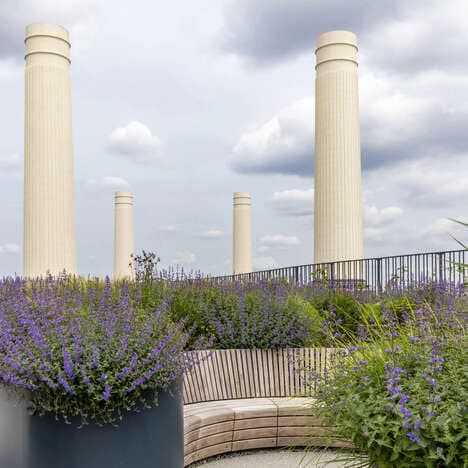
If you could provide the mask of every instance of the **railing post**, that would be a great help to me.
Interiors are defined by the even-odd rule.
[[[333,285],[335,277],[334,266],[335,265],[333,262],[329,264],[330,268],[330,284]]]
[[[383,292],[382,283],[382,259],[378,257],[376,265],[376,277],[377,275],[376,281],[376,285],[377,293],[380,294]]]
[[[439,276],[438,281],[442,281],[443,277],[444,269],[444,257],[445,257],[444,253],[440,253],[438,254],[439,270]]]

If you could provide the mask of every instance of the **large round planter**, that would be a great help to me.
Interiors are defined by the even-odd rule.
[[[70,424],[55,420],[54,415],[36,416],[31,417],[29,429],[28,468],[183,468],[183,414],[182,381],[172,385],[169,391],[158,393],[159,404],[154,408],[126,414],[117,428],[110,425],[101,427],[91,424],[79,429],[77,421]]]
[[[29,417],[27,413],[25,400],[19,403],[0,386],[0,468],[27,468],[27,441]]]

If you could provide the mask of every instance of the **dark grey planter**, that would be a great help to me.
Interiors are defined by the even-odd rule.
[[[29,418],[26,408],[26,402],[17,403],[15,399],[7,394],[0,386],[0,468],[27,468],[27,439]]]
[[[144,409],[139,413],[127,413],[118,427],[107,426],[101,427],[91,424],[78,429],[78,423],[66,424],[61,421],[56,421],[54,415],[36,416],[30,417],[28,457],[29,468],[168,468],[183,468],[183,414],[182,381],[172,385],[169,392],[159,393],[159,405],[151,409]]]

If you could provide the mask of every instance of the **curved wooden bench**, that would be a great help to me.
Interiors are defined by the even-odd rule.
[[[205,359],[184,377],[184,402],[185,465],[216,455],[229,452],[257,448],[314,445],[332,447],[350,446],[344,441],[339,439],[323,420],[315,416],[311,406],[315,389],[308,384],[306,368],[322,373],[336,355],[336,350],[326,348],[304,349],[252,350],[217,350],[213,352],[203,352]]]

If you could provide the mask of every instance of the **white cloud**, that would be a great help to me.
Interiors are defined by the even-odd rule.
[[[20,249],[20,247],[18,244],[14,243],[5,243],[7,244],[0,245],[0,254],[15,254],[19,253]]]
[[[134,121],[129,123],[126,127],[119,127],[113,130],[109,138],[109,147],[111,151],[118,155],[124,156],[131,160],[141,163],[146,163],[158,160],[162,155],[162,142],[157,136],[152,134],[149,128],[141,122]]]
[[[221,230],[211,229],[213,230],[208,230],[202,233],[201,237],[209,239],[218,239],[224,237],[224,232]]]
[[[91,192],[110,190],[115,190],[129,187],[129,182],[125,179],[120,177],[110,176],[105,176],[99,179],[89,179],[86,183],[86,189]]]
[[[302,216],[312,215],[314,207],[314,189],[303,190],[301,189],[293,189],[273,193],[272,200],[273,206],[279,213],[287,215]]]
[[[173,264],[178,265],[191,265],[196,262],[196,256],[194,253],[187,251],[177,251],[175,257],[172,261]]]
[[[10,154],[12,155],[4,156],[0,156],[0,171],[15,171],[19,169],[21,167],[22,161],[18,154]]]
[[[468,135],[465,130],[468,125],[468,106],[464,97],[468,91],[468,75],[431,71],[402,80],[401,76],[382,73],[377,68],[359,74],[360,93],[362,162],[364,169],[381,166],[388,166],[399,160],[411,160],[443,155],[451,157],[468,147]],[[243,134],[233,149],[231,163],[235,170],[242,173],[273,173],[305,176],[314,174],[314,98],[303,98],[276,113],[264,124]],[[442,90],[451,90],[446,96]]]
[[[402,208],[395,206],[391,206],[380,209],[375,206],[370,206],[364,205],[364,224],[367,226],[375,226],[390,223],[401,216],[403,212]]]
[[[305,175],[310,175],[313,170],[314,101],[313,99],[307,98],[295,102],[275,115],[267,122],[256,129],[247,132],[242,135],[233,149],[231,163],[238,172],[275,172]]]
[[[253,262],[255,270],[264,270],[273,269],[278,267],[278,264],[276,260],[271,256],[261,256],[257,257],[254,257]]]

